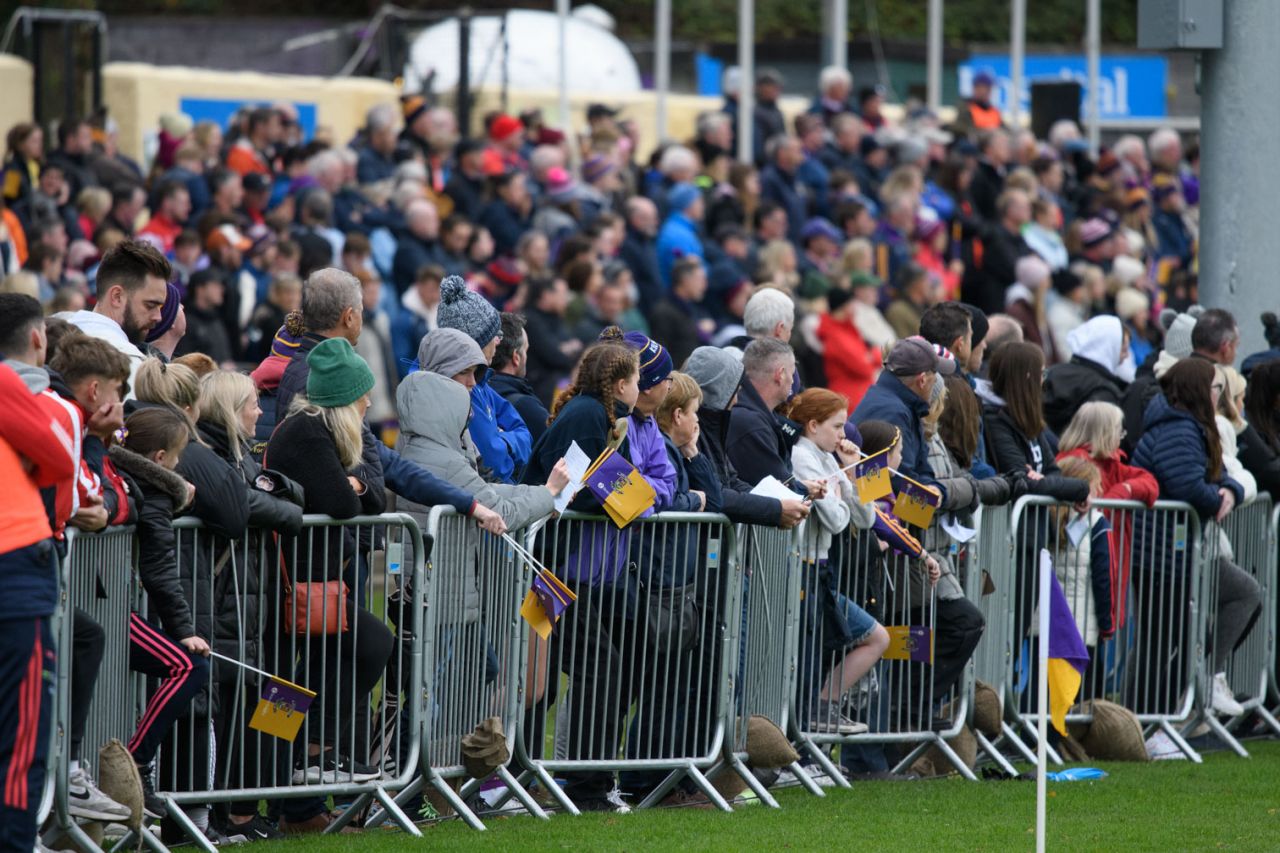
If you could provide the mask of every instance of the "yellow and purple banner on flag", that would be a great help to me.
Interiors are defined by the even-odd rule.
[[[543,569],[534,577],[531,587],[522,604],[520,614],[544,641],[549,639],[555,624],[568,606],[576,600],[576,595],[549,570]]]
[[[610,447],[596,461],[586,475],[586,485],[599,501],[612,521],[621,529],[652,507],[656,500],[656,491],[632,464]]]
[[[928,626],[903,626],[885,626],[891,640],[882,657],[888,660],[901,660],[920,663],[933,663],[933,634]]]
[[[936,490],[903,478],[893,509],[893,514],[903,521],[923,529],[929,528],[935,512],[941,503],[941,494]]]
[[[1041,551],[1041,571],[1049,574],[1048,629],[1047,677],[1050,718],[1055,729],[1063,736],[1067,735],[1065,716],[1076,700],[1089,659],[1088,652],[1068,603],[1053,568],[1051,559],[1046,551]],[[1041,601],[1041,608],[1046,608],[1046,602]]]
[[[882,451],[859,461],[855,467],[855,476],[854,481],[860,503],[867,503],[875,501],[892,493],[892,485],[888,462],[888,448]]]
[[[271,677],[265,684],[257,707],[248,724],[252,728],[285,740],[293,741],[297,736],[308,709],[317,694],[301,686],[277,677]]]

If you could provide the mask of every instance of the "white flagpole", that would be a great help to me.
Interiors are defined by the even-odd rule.
[[[1045,853],[1046,797],[1047,731],[1047,721],[1049,716],[1047,670],[1049,651],[1050,580],[1053,569],[1051,557],[1046,548],[1040,551],[1039,594],[1039,636],[1038,699],[1039,703],[1036,784],[1036,853]]]

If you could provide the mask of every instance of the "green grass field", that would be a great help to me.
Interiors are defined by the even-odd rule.
[[[831,790],[820,800],[797,788],[777,792],[781,811],[753,804],[733,814],[684,809],[653,810],[625,815],[589,814],[580,817],[554,816],[547,823],[524,817],[487,819],[488,832],[476,833],[456,819],[425,827],[421,842],[398,832],[378,830],[361,834],[281,842],[272,849],[316,853],[422,849],[527,851],[746,850],[950,850],[983,851],[1026,850],[1034,847],[1035,783],[1010,781],[971,783],[956,779],[901,783],[855,783],[852,790]],[[1048,824],[1049,849],[1171,851],[1213,849],[1255,851],[1280,849],[1280,742],[1248,742],[1253,758],[1246,760],[1225,752],[1208,754],[1200,767],[1181,760],[1141,764],[1098,763],[1111,776],[1098,782],[1049,783]]]

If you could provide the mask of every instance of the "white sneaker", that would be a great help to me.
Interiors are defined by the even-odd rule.
[[[108,822],[125,821],[131,818],[132,812],[130,808],[110,798],[98,788],[82,765],[71,772],[68,779],[68,811],[72,816],[89,820]]]
[[[1153,760],[1186,760],[1187,757],[1171,738],[1163,731],[1157,731],[1146,740],[1145,744],[1149,757]]]
[[[613,812],[621,814],[627,814],[631,813],[632,809],[625,801],[622,791],[618,787],[614,787],[605,797],[606,801],[614,807]]]
[[[1235,698],[1234,694],[1227,681],[1225,673],[1218,673],[1214,675],[1211,699],[1211,710],[1217,714],[1229,717],[1236,717],[1244,714],[1244,708]]]

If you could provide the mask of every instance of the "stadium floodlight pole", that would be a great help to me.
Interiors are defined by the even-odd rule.
[[[928,9],[927,38],[927,108],[936,114],[941,107],[943,36],[943,0],[929,0]]]
[[[1100,14],[1100,0],[1087,0],[1086,13],[1086,33],[1087,79],[1088,94],[1086,101],[1087,137],[1091,156],[1097,158],[1100,142]]]
[[[1021,96],[1024,79],[1026,0],[1012,0],[1011,9],[1010,73],[1011,79],[1011,90],[1007,108],[1009,125],[1016,129],[1021,125]]]
[[[668,118],[667,101],[670,85],[671,23],[671,0],[657,0],[655,7],[654,83],[656,92],[656,132],[659,144],[668,137]]]
[[[570,151],[576,150],[576,146],[573,142],[570,112],[568,73],[568,56],[567,33],[570,8],[570,0],[556,0],[556,8],[558,28],[558,100],[561,128],[570,144]]]
[[[738,95],[737,136],[738,159],[744,163],[753,163],[754,97],[755,72],[754,67],[754,0],[739,0],[738,7],[739,14],[738,37],[738,63],[740,71],[740,89]]]
[[[831,28],[830,35],[830,64],[846,69],[848,63],[847,46],[848,20],[848,0],[827,0],[829,7],[828,21]]]
[[[1239,323],[1241,354],[1268,349],[1256,312],[1263,306],[1275,304],[1275,254],[1266,223],[1274,219],[1275,200],[1280,194],[1280,171],[1274,166],[1274,146],[1265,141],[1280,138],[1280,101],[1263,93],[1275,91],[1276,80],[1280,80],[1280,54],[1274,36],[1280,26],[1280,4],[1273,0],[1234,0],[1224,5],[1222,48],[1201,50],[1201,164],[1199,292],[1203,304],[1234,311]]]

